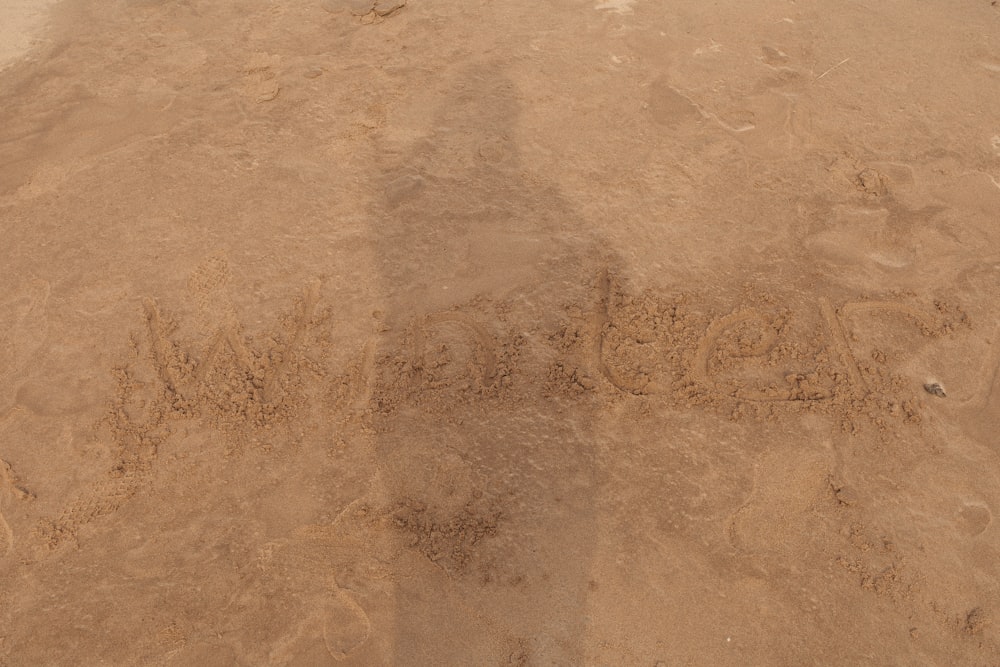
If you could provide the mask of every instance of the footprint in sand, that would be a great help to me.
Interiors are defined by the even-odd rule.
[[[260,53],[253,56],[245,69],[244,90],[247,97],[257,103],[272,102],[278,95],[281,89],[280,81],[275,70],[280,64],[280,56]]]
[[[337,591],[326,605],[323,614],[323,639],[328,652],[336,660],[342,660],[346,658],[365,642],[371,634],[371,624],[367,615],[361,607],[343,591]]]
[[[989,510],[985,505],[977,503],[964,503],[962,508],[957,514],[957,518],[956,523],[959,530],[965,535],[969,537],[974,537],[985,532],[992,520],[992,516]]]

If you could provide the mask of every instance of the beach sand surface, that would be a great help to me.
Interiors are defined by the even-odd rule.
[[[1000,283],[1000,10],[990,0],[813,2],[370,0],[68,0],[56,6],[7,0],[0,9],[0,530],[0,665],[1000,665]]]
[[[24,56],[43,35],[49,10],[55,0],[5,0],[0,9],[0,71]]]

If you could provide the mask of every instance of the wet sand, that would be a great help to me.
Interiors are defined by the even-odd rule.
[[[901,3],[673,2],[445,3],[333,0],[282,3],[125,0],[98,4],[68,0],[43,19],[0,25],[0,515],[0,665],[991,665],[1000,660],[1000,537],[992,515],[1000,510],[1000,120],[1000,10],[988,1]]]

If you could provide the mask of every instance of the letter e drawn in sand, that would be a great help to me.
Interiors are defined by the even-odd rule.
[[[791,382],[809,375],[798,373],[786,373],[786,382],[792,383],[787,386],[772,385],[752,387],[746,379],[735,379],[737,387],[725,390],[713,376],[711,369],[713,358],[719,351],[721,342],[728,333],[737,331],[741,327],[752,326],[757,335],[756,339],[745,340],[737,351],[731,351],[728,356],[735,356],[745,359],[765,357],[778,343],[778,332],[774,323],[764,314],[756,310],[744,308],[717,319],[709,325],[696,349],[690,373],[695,382],[718,394],[726,394],[745,401],[763,402],[820,401],[832,398],[832,392],[828,388],[810,387],[807,391]]]

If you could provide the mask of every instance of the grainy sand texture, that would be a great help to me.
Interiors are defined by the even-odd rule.
[[[49,8],[55,0],[5,0],[0,7],[0,72],[30,51],[43,37]]]
[[[1000,663],[1000,59],[1000,7],[989,0],[722,0],[432,0],[68,0],[56,6],[7,0],[0,8],[0,570],[0,665],[824,666],[877,665],[994,667]]]

